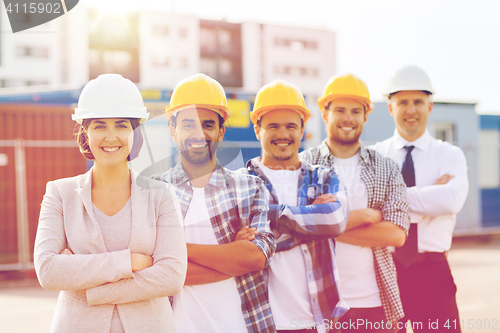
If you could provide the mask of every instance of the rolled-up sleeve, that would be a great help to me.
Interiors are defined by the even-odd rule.
[[[410,222],[408,214],[409,206],[406,196],[407,188],[397,164],[394,162],[390,161],[390,173],[388,183],[386,187],[385,199],[382,206],[381,212],[385,221],[388,221],[402,228],[408,236],[408,231]]]
[[[256,191],[250,209],[250,213],[251,219],[250,226],[257,229],[258,233],[252,241],[266,257],[266,266],[268,265],[276,249],[276,242],[271,230],[270,223],[268,216],[269,207],[268,203],[269,201],[267,191],[262,182]]]

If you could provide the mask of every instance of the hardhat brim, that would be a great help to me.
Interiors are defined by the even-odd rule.
[[[362,97],[357,95],[347,94],[331,94],[319,99],[318,100],[318,106],[321,111],[324,111],[327,104],[332,101],[335,100],[344,98],[351,99],[358,101],[364,105],[366,109],[366,114],[370,113],[373,109],[373,103],[367,98]]]
[[[304,125],[307,122],[311,115],[309,110],[300,106],[294,105],[270,105],[261,107],[254,111],[250,115],[250,119],[254,125],[257,125],[258,120],[264,115],[269,112],[275,110],[281,109],[285,109],[292,110],[298,113],[304,121]]]
[[[84,119],[93,119],[116,118],[135,118],[140,120],[140,122],[144,122],[148,120],[149,114],[146,107],[144,107],[139,110],[135,109],[125,110],[121,109],[111,110],[108,109],[104,110],[89,109],[75,108],[75,114],[72,114],[72,120],[76,121],[77,123],[81,124]]]
[[[183,110],[193,108],[203,108],[208,109],[217,113],[223,118],[224,122],[228,120],[230,116],[230,112],[229,108],[222,106],[217,106],[210,104],[181,104],[176,106],[168,107],[166,108],[165,112],[167,119],[170,119],[174,115]]]

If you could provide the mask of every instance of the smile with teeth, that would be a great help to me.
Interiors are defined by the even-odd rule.
[[[341,126],[340,128],[345,131],[350,131],[354,129],[354,127],[348,126]]]
[[[194,144],[192,143],[190,144],[189,144],[191,148],[203,148],[207,146],[207,143]]]
[[[278,145],[276,146],[282,147],[286,147],[290,145],[292,143],[286,142],[279,142],[274,144]]]
[[[406,118],[406,121],[409,122],[416,122],[417,120],[417,118]]]
[[[121,148],[119,147],[102,147],[103,150],[107,152],[113,152],[118,150],[119,149]]]

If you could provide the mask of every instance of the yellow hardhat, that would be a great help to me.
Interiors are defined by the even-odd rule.
[[[306,123],[310,116],[310,111],[306,108],[303,95],[297,87],[283,80],[276,80],[262,87],[258,92],[255,99],[253,110],[250,114],[250,118],[253,124],[257,124],[257,121],[266,113],[272,110],[281,109],[288,109],[296,111]]]
[[[321,96],[318,100],[318,105],[320,110],[323,111],[328,103],[335,99],[344,98],[348,98],[356,100],[365,105],[366,110],[366,114],[372,111],[373,105],[370,99],[369,92],[366,84],[358,77],[349,73],[332,77],[327,83]]]
[[[204,74],[199,73],[184,79],[178,83],[173,92],[170,101],[170,106],[166,108],[166,115],[169,120],[171,116],[184,109],[194,107],[205,108],[213,111],[221,115],[225,122],[230,116],[230,111],[227,106],[227,99],[223,88],[219,82]]]

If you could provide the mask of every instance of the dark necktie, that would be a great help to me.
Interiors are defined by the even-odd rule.
[[[411,222],[408,237],[405,243],[402,247],[396,247],[395,254],[396,258],[406,267],[410,266],[417,256],[418,252],[418,239],[417,224]],[[415,146],[404,146],[407,152],[405,160],[402,167],[402,174],[407,187],[415,186],[415,174],[414,165],[411,153]]]

